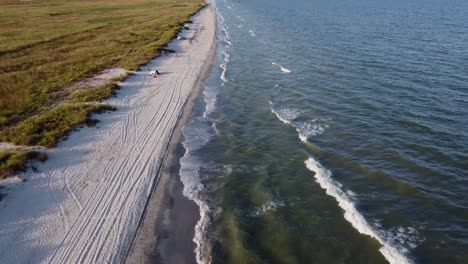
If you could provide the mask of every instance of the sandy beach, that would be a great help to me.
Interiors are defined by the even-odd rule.
[[[177,52],[160,56],[141,68],[120,84],[119,95],[105,102],[117,107],[117,111],[96,116],[101,122],[95,127],[84,127],[72,133],[54,149],[47,150],[49,161],[43,164],[36,164],[37,172],[27,172],[22,176],[28,181],[22,182],[16,179],[8,179],[2,183],[7,194],[0,202],[0,253],[2,263],[119,263],[125,261],[135,263],[158,260],[170,263],[189,263],[194,261],[193,229],[199,215],[196,205],[182,195],[182,185],[177,177],[177,159],[182,125],[189,115],[192,103],[214,54],[215,18],[212,8],[206,7],[192,18],[191,28],[182,32],[183,39],[175,39],[167,47]],[[156,79],[148,73],[155,68],[161,73]]]

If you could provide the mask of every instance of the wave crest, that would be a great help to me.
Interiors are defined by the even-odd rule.
[[[344,191],[343,190],[342,185],[331,178],[331,172],[323,167],[320,163],[309,156],[309,159],[305,161],[306,167],[311,171],[315,173],[314,176],[316,180],[323,189],[325,189],[327,194],[335,198],[339,205],[344,211],[344,218],[351,223],[353,227],[361,233],[369,236],[377,240],[382,246],[380,251],[387,260],[391,263],[399,264],[414,263],[405,256],[406,250],[402,245],[395,243],[395,239],[387,240],[388,237],[401,238],[403,232],[397,233],[399,235],[397,236],[390,234],[386,234],[382,231],[378,231],[368,223],[362,214],[357,209],[349,193]]]
[[[280,64],[273,62],[272,61],[272,65],[275,66],[279,67],[282,72],[285,73],[290,73],[293,72],[289,69],[284,67]]]
[[[279,120],[286,124],[293,126],[296,130],[301,141],[306,143],[310,137],[322,134],[329,126],[321,119],[317,118],[311,119],[304,121],[296,121],[302,113],[302,111],[285,107],[279,108],[274,109],[272,102],[270,101],[271,108],[271,112],[275,114]]]

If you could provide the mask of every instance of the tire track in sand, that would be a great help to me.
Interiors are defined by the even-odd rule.
[[[214,26],[204,26],[205,30],[197,30],[197,36],[191,43],[182,41],[176,44],[179,49],[184,51],[183,59],[172,56],[163,57],[152,62],[142,70],[156,66],[163,72],[169,72],[154,79],[148,79],[146,75],[138,73],[128,78],[122,85],[122,90],[138,88],[132,98],[118,99],[117,105],[123,106],[124,110],[116,112],[124,117],[108,128],[114,130],[118,129],[119,133],[108,133],[109,139],[103,139],[85,160],[84,164],[78,165],[66,173],[65,179],[71,175],[88,175],[95,183],[94,188],[77,188],[76,191],[89,190],[86,195],[69,194],[87,198],[86,202],[82,203],[82,209],[65,235],[50,262],[55,263],[88,263],[119,262],[122,256],[118,252],[124,252],[127,240],[135,230],[144,205],[149,194],[151,185],[162,162],[164,152],[182,109],[198,77],[212,47],[203,43],[210,43],[214,37]],[[193,18],[195,30],[201,24],[211,23],[206,13],[211,11],[205,8],[201,13]],[[87,158],[93,159],[87,163]],[[71,186],[68,191],[73,192]]]

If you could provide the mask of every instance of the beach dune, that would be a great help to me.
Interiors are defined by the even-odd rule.
[[[28,172],[25,176],[27,183],[7,181],[8,194],[0,203],[0,254],[2,263],[114,263],[126,260],[130,243],[134,238],[149,197],[161,176],[161,170],[169,145],[184,111],[211,60],[214,51],[215,25],[214,11],[208,6],[192,18],[193,22],[190,29],[182,32],[185,39],[173,40],[168,48],[177,51],[159,57],[153,60],[120,84],[121,88],[118,96],[105,102],[117,107],[117,111],[97,116],[102,121],[92,128],[85,127],[73,133],[56,148],[48,151],[49,161],[37,165],[39,172]],[[156,68],[161,74],[155,78],[148,73]]]

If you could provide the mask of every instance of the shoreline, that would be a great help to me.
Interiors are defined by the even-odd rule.
[[[182,195],[183,187],[177,173],[168,176],[175,171],[170,169],[178,163],[177,146],[181,139],[182,126],[189,119],[191,106],[201,91],[201,84],[211,66],[215,52],[215,17],[203,16],[212,7],[208,5],[193,16],[192,29],[180,32],[187,40],[174,39],[167,44],[176,54],[161,55],[153,59],[121,83],[121,89],[117,96],[105,101],[117,107],[117,111],[100,115],[101,122],[95,127],[82,127],[79,131],[72,133],[55,148],[47,151],[50,160],[43,164],[36,164],[37,170],[24,173],[26,183],[10,182],[6,185],[10,192],[0,202],[0,253],[5,263],[29,262],[42,263],[97,262],[122,262],[127,256],[129,243],[136,232],[145,207],[152,208],[149,204],[151,196],[164,196],[165,201],[180,201],[183,209],[170,211],[179,214],[172,223],[172,230],[179,230],[181,225],[186,226],[183,242],[190,236],[188,242],[192,247],[186,245],[186,259],[190,258],[189,251],[195,260],[193,237],[194,227],[199,215],[198,207]],[[150,70],[156,68],[162,73],[157,79],[149,76]],[[191,211],[192,220],[183,222],[186,211]],[[155,181],[160,181],[155,191],[151,187]],[[166,193],[175,194],[169,197]]]
[[[200,217],[200,210],[196,203],[183,195],[184,186],[181,181],[179,173],[180,165],[179,161],[184,155],[185,150],[182,144],[184,138],[182,132],[183,127],[189,122],[193,115],[192,109],[196,99],[203,93],[203,83],[207,78],[215,60],[216,50],[215,38],[213,38],[211,52],[197,82],[193,88],[192,93],[188,99],[172,135],[163,163],[160,174],[149,198],[138,229],[129,245],[127,254],[124,261],[126,263],[196,263],[195,249],[196,245],[194,241],[195,227]],[[196,15],[213,7],[209,4],[199,11]]]

